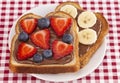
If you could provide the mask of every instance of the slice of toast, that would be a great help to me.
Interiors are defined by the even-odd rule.
[[[70,32],[74,38],[73,41],[73,46],[74,48],[72,54],[72,58],[69,62],[58,64],[54,63],[56,64],[52,63],[50,64],[37,64],[32,62],[30,63],[25,63],[27,62],[26,60],[21,62],[22,61],[17,60],[15,56],[16,56],[15,51],[15,50],[19,48],[16,48],[16,45],[19,43],[15,43],[18,41],[18,36],[21,31],[20,28],[19,24],[22,19],[29,18],[29,17],[31,18],[35,18],[39,19],[42,17],[31,13],[27,13],[29,14],[24,15],[20,18],[16,24],[15,31],[16,29],[16,33],[12,40],[10,52],[10,63],[9,61],[10,65],[9,66],[12,71],[18,73],[53,73],[51,74],[59,73],[74,72],[78,71],[80,68],[79,58],[78,53],[78,43],[75,41],[79,41],[78,40],[76,32],[76,26],[77,26],[74,19],[72,19],[72,24],[70,30]],[[53,12],[55,13],[51,13],[47,15],[47,18],[50,18],[52,16],[61,17],[68,18],[66,17],[72,18],[71,16],[63,12]],[[48,62],[49,63],[49,59]]]
[[[81,55],[80,54],[79,52],[80,61],[81,68],[85,66],[89,61],[93,55],[95,53],[102,43],[104,39],[108,32],[109,28],[109,27],[108,23],[104,17],[101,13],[96,12],[93,14],[95,14],[97,18],[101,23],[101,28],[100,26],[101,29],[98,37],[96,42],[91,46],[87,52]],[[67,5],[71,5],[73,6],[77,9],[78,13],[80,11],[85,11],[85,10],[81,8],[79,4],[75,2],[67,1],[69,2],[65,2],[60,4],[56,7],[55,11],[62,11],[60,10],[63,6]],[[77,18],[78,14],[74,19],[76,20],[76,24],[77,22]],[[83,48],[80,47],[80,43],[79,46],[79,51]],[[79,30],[79,24],[78,26],[78,32]]]

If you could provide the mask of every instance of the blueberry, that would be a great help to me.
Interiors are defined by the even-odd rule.
[[[50,50],[44,50],[43,53],[44,58],[51,58],[52,56],[52,51]]]
[[[42,55],[37,53],[37,55],[36,53],[33,57],[33,61],[37,63],[44,61],[43,60],[43,56]]]
[[[64,34],[62,40],[63,42],[71,44],[69,43],[72,43],[73,39],[73,36],[70,34]]]
[[[24,42],[28,40],[29,38],[28,34],[25,32],[21,32],[18,37],[19,42],[20,41],[23,41]]]
[[[50,24],[50,20],[47,18],[40,18],[42,19],[38,19],[38,27],[41,29],[48,28]]]

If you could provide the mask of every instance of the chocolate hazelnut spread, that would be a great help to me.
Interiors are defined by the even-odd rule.
[[[86,45],[79,43],[79,56],[81,56],[87,52],[90,48],[92,45]],[[97,20],[94,26],[90,27],[90,29],[92,29],[96,31],[97,35],[98,36],[99,36],[101,29],[101,23],[97,18]],[[78,10],[78,14],[75,19],[77,20],[75,21],[77,21],[79,14],[83,12],[82,10]],[[78,28],[79,26],[79,31],[83,30],[85,28],[80,27],[78,23],[77,24]]]
[[[65,64],[70,62],[70,60],[71,62],[73,58],[73,54],[72,53],[60,59],[56,60],[52,59],[54,58],[45,59],[41,62],[40,63],[36,63],[32,61],[32,58],[25,60],[19,61],[16,57],[18,46],[21,42],[17,39],[15,42],[15,48],[13,54],[14,52],[13,56],[14,55],[16,61],[20,63],[29,64],[43,65],[47,65],[58,64]],[[52,41],[56,39],[61,40],[62,38],[61,37],[57,37],[55,33],[51,28],[50,26],[49,29],[51,34],[50,35],[50,46],[52,42]],[[38,48],[35,44],[34,45],[30,39],[25,43],[27,43],[36,47],[38,51],[37,52],[41,54],[43,52],[43,48],[42,50],[39,46]],[[19,23],[19,31],[22,32],[23,31]],[[39,30],[41,30],[37,27],[34,31],[33,33]],[[65,33],[70,33],[70,30],[69,30]],[[50,47],[51,49],[51,46]]]

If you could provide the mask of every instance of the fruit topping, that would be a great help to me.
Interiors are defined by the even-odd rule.
[[[38,26],[40,29],[44,29],[49,27],[50,23],[50,22],[48,18],[41,18],[39,19],[38,20]]]
[[[25,60],[29,58],[33,57],[33,56],[37,51],[37,49],[31,45],[30,45],[26,43],[23,42],[19,44],[17,54],[17,59],[20,60]]]
[[[73,50],[73,45],[72,44],[68,44],[61,41],[55,40],[54,40],[52,44],[52,46],[53,56],[55,60],[58,59],[62,58],[70,54]]]
[[[40,54],[36,53],[33,57],[33,61],[37,63],[44,61],[43,60],[43,56]]]
[[[61,11],[65,12],[69,14],[74,18],[76,17],[78,13],[76,8],[72,5],[64,5],[66,6],[62,6],[60,10]]]
[[[62,36],[70,27],[72,22],[72,19],[70,18],[66,18],[56,17],[52,17],[50,18],[51,26],[55,32],[58,36]]]
[[[52,51],[50,50],[44,50],[43,53],[44,58],[51,58],[52,56]]]
[[[64,34],[62,40],[64,42],[69,44],[72,43],[73,39],[73,36],[70,34]]]
[[[28,34],[25,32],[21,32],[18,37],[18,40],[21,41],[26,42],[29,38]]]
[[[85,12],[80,13],[78,17],[78,21],[77,19],[78,25],[82,28],[90,28],[91,27],[96,23],[97,19],[96,15],[92,12],[88,11],[83,11]]]
[[[29,34],[33,32],[35,29],[37,25],[37,22],[38,20],[34,18],[27,18],[29,19],[24,19],[20,21],[20,24],[22,28],[25,32]]]
[[[50,37],[50,31],[47,29],[42,29],[44,30],[40,30],[34,33],[32,33],[30,37],[32,42],[36,45],[40,47],[40,48],[47,49],[51,46],[49,45]]]
[[[95,31],[92,29],[85,29],[78,32],[78,34],[79,42],[83,44],[88,45],[95,43],[97,39],[97,36],[96,31]]]

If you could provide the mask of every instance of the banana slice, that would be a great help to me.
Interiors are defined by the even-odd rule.
[[[84,11],[86,12],[82,12],[78,17],[78,20],[77,21],[79,26],[83,28],[87,28],[91,27],[95,24],[97,20],[96,15],[92,12],[88,11]]]
[[[91,29],[83,29],[85,30],[80,30],[82,31],[78,32],[79,42],[83,44],[88,45],[95,43],[97,39],[97,35],[95,30]]]
[[[60,11],[63,11],[69,14],[74,18],[77,16],[77,10],[74,6],[70,5],[66,5],[62,7],[61,7]]]

